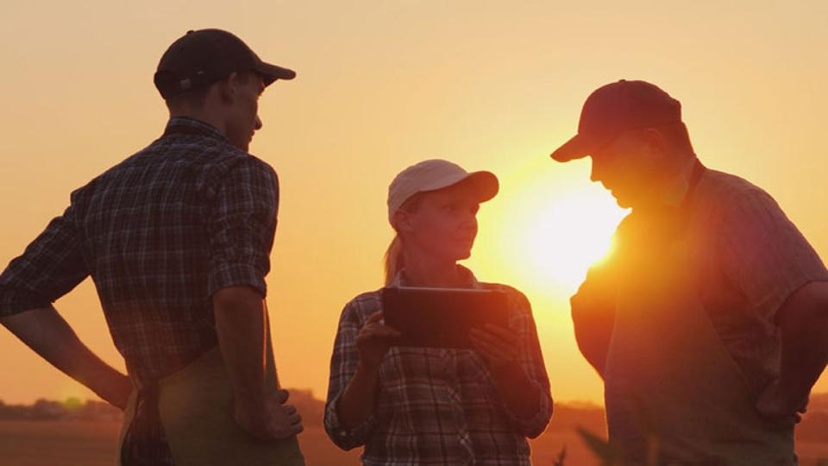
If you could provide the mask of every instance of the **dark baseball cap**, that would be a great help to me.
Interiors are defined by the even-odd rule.
[[[661,126],[681,122],[681,104],[660,88],[648,82],[636,80],[622,80],[602,86],[594,91],[584,103],[581,114],[577,134],[550,155],[555,161],[563,162],[584,157],[604,147],[626,131],[637,129]]]
[[[288,80],[295,78],[296,73],[292,70],[264,62],[240,39],[231,33],[220,29],[191,30],[171,44],[161,58],[154,76],[154,84],[165,99],[180,93],[208,85],[224,79],[234,72],[256,72],[262,75],[266,86],[279,79]]]

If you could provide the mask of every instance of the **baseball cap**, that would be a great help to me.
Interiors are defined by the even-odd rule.
[[[474,189],[480,202],[488,201],[496,195],[499,189],[499,183],[497,178],[492,172],[484,171],[468,172],[457,164],[441,159],[429,159],[408,167],[398,174],[389,186],[387,203],[389,222],[393,219],[394,215],[407,200],[417,193],[439,190],[462,182],[469,183]]]
[[[555,161],[563,162],[584,157],[605,146],[626,131],[642,128],[655,127],[675,123],[681,123],[681,103],[655,85],[644,81],[624,79],[605,85],[594,91],[584,103],[581,114],[577,134],[550,155]]]
[[[266,86],[278,79],[289,80],[295,77],[296,73],[292,70],[264,62],[240,39],[231,33],[220,29],[203,29],[189,31],[170,45],[161,58],[153,81],[164,99],[183,92],[212,84],[225,78],[234,72],[257,72],[262,75]]]

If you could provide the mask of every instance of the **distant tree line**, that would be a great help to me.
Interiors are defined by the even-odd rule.
[[[117,408],[105,402],[94,400],[82,400],[72,397],[62,402],[44,399],[38,399],[32,404],[7,404],[0,399],[0,420],[72,420],[95,421],[122,421],[123,413]],[[324,411],[324,402],[315,398],[310,390],[290,390],[290,398],[288,402],[294,404],[301,413],[306,425],[321,425]]]
[[[30,405],[7,405],[0,399],[0,420],[72,420],[95,421],[121,421],[122,411],[104,402],[93,400],[82,401],[76,398],[69,398],[62,402],[40,399]],[[593,434],[600,434],[605,428],[603,417],[603,409],[597,406],[588,406],[559,404],[547,430],[561,430],[572,429],[576,426],[589,426]],[[796,437],[798,441],[828,442],[828,393],[813,395],[807,414],[796,428]],[[296,405],[306,426],[321,426],[324,409],[324,402],[316,398],[310,390],[290,390],[290,398],[288,402]]]
[[[87,400],[83,402],[76,398],[69,398],[62,402],[39,399],[32,405],[6,404],[0,399],[0,420],[73,420],[96,421],[120,421],[123,413],[117,408],[101,401]]]

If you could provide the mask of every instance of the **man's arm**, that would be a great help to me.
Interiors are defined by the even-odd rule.
[[[218,340],[234,395],[235,418],[241,427],[255,437],[263,439],[279,439],[288,437],[302,431],[301,419],[293,406],[283,404],[286,399],[284,391],[277,392],[276,396],[268,396],[265,392],[266,315],[262,297],[257,290],[247,286],[231,286],[217,291],[213,296],[213,302]]]
[[[606,265],[591,267],[585,280],[578,289],[577,293],[570,298],[571,311],[576,341],[581,352],[584,357],[602,378],[605,364],[615,320],[615,306],[614,279],[607,269]]]
[[[79,246],[81,242],[76,231],[74,220],[75,205],[70,205],[62,216],[53,219],[42,233],[29,244],[22,255],[12,260],[0,276],[0,323],[11,330],[19,339],[54,366],[90,389],[103,399],[123,409],[132,390],[132,384],[126,375],[122,374],[105,363],[87,348],[51,304],[74,288],[88,276],[85,260]]]
[[[760,319],[779,327],[781,352],[779,375],[758,397],[755,408],[762,414],[769,417],[794,419],[804,408],[811,388],[825,367],[828,351],[828,272],[817,253],[769,194],[756,188],[739,190],[723,203],[716,230],[719,243],[716,254],[730,286],[740,291],[746,300],[745,308]]]
[[[104,362],[80,341],[73,330],[53,307],[34,309],[10,316],[0,317],[0,324],[6,327],[25,344],[54,366],[72,378],[90,389],[104,400],[122,409],[126,406],[128,398],[133,388],[129,378]]]
[[[621,221],[614,232],[612,252],[602,260],[592,265],[588,270],[585,278],[574,295],[570,296],[571,315],[576,341],[580,351],[584,357],[603,379],[605,366],[615,322],[617,283],[618,278],[623,276],[622,268],[626,261],[624,258],[634,251],[641,237],[647,237],[642,232],[636,217],[630,214]]]
[[[262,440],[286,438],[302,431],[301,419],[293,406],[285,404],[287,392],[266,393],[264,381],[267,345],[267,312],[264,303],[266,284],[264,279],[270,268],[269,256],[273,242],[277,220],[278,202],[278,180],[273,169],[251,155],[238,161],[223,177],[206,219],[208,223],[210,259],[208,285],[212,298],[218,340],[234,395],[235,419],[239,426],[251,435]]]
[[[777,323],[781,329],[782,349],[780,378],[769,390],[762,394],[757,407],[762,413],[771,417],[785,417],[793,415],[799,410],[803,409],[811,389],[824,370],[828,361],[828,281],[815,281],[802,286],[784,304],[777,313]]]

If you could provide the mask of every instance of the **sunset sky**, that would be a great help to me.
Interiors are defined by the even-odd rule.
[[[574,342],[568,302],[589,264],[607,250],[610,234],[623,214],[609,194],[589,181],[589,160],[557,165],[547,154],[575,133],[582,101],[598,86],[623,78],[653,81],[679,100],[698,155],[707,166],[741,175],[771,193],[824,259],[828,259],[828,152],[824,122],[828,101],[828,2],[755,0],[703,2],[655,1],[328,0],[288,1],[144,0],[140,2],[31,0],[0,5],[0,61],[3,65],[0,158],[0,267],[15,257],[67,204],[71,191],[160,136],[168,115],[151,77],[165,48],[188,29],[215,27],[231,30],[248,43],[263,59],[297,70],[297,80],[271,85],[259,103],[264,126],[252,143],[251,152],[274,166],[280,176],[282,199],[268,285],[277,363],[284,386],[312,390],[319,399],[325,397],[330,354],[339,314],[345,303],[360,292],[380,288],[382,256],[393,233],[386,220],[385,200],[388,183],[398,171],[425,158],[448,158],[471,170],[488,169],[500,176],[501,193],[479,210],[480,231],[472,259],[465,262],[482,280],[505,282],[523,291],[531,300],[555,399],[601,402],[601,382],[581,357]],[[0,400],[10,403],[91,396],[0,327]],[[124,367],[107,330],[90,280],[55,305],[91,347],[114,366]],[[828,376],[823,376],[817,390],[828,391]]]

